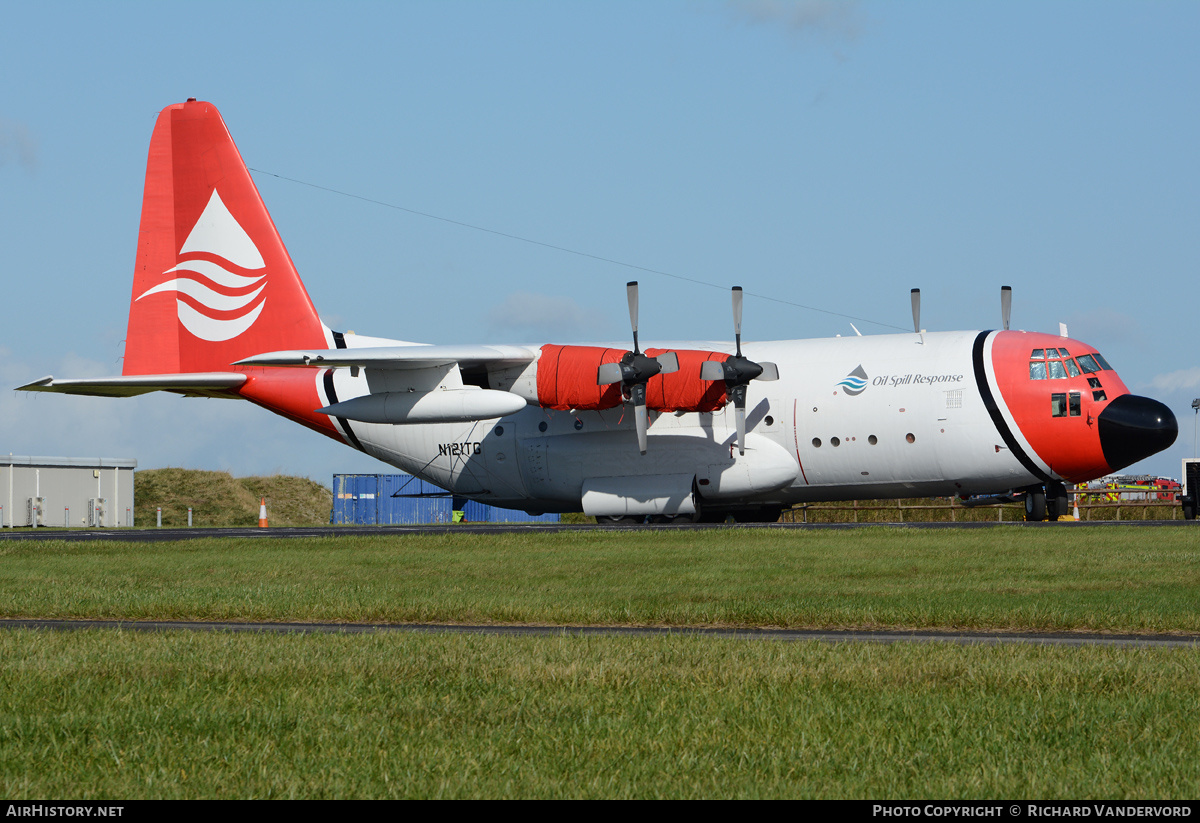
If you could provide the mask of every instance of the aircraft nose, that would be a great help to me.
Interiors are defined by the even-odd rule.
[[[1113,399],[1098,416],[1098,429],[1101,446],[1105,460],[1112,472],[1118,470],[1165,449],[1173,444],[1178,434],[1178,424],[1174,415],[1167,406],[1153,399],[1127,393]]]

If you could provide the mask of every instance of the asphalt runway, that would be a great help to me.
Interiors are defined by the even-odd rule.
[[[633,526],[612,524],[475,524],[469,523],[402,526],[356,526],[209,528],[176,529],[153,528],[66,529],[58,527],[31,528],[27,527],[0,529],[0,540],[35,540],[165,542],[205,538],[279,538],[438,534],[457,533],[468,534],[547,533],[575,531],[684,530],[755,528],[789,531],[796,530],[841,530],[880,527],[892,527],[917,530],[948,529],[1039,528],[1106,528],[1123,526],[1188,528],[1197,526],[1200,521],[1170,520],[1128,520],[1119,521],[1024,522],[1018,521],[831,524],[776,523],[772,524],[646,524]]]
[[[110,630],[147,632],[190,631],[272,634],[365,634],[403,632],[432,634],[449,633],[509,636],[666,636],[721,637],[747,640],[814,641],[833,643],[947,643],[959,645],[989,645],[1022,644],[1054,646],[1106,646],[1127,647],[1200,648],[1200,635],[1146,635],[1142,634],[959,632],[953,631],[728,629],[671,627],[463,625],[454,624],[264,623],[217,621],[167,621],[0,619],[0,629],[26,629],[64,631],[87,630]]]

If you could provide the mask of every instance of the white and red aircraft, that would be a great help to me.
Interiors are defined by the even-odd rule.
[[[751,521],[776,520],[782,507],[805,501],[945,495],[1023,495],[1030,520],[1067,513],[1066,485],[1108,474],[1170,446],[1177,436],[1177,420],[1164,404],[1132,394],[1094,347],[1064,336],[1008,330],[1009,290],[1002,290],[1004,331],[922,332],[918,291],[913,289],[914,333],[753,343],[740,346],[741,291],[733,290],[735,346],[708,343],[639,350],[636,283],[628,284],[634,349],[570,345],[541,346],[423,345],[331,331],[320,319],[216,107],[191,99],[162,110],[151,139],[123,370],[119,378],[42,379],[20,389],[125,397],[158,390],[193,396],[244,398],[466,498],[531,512],[582,511],[603,518],[640,520],[647,516]]]

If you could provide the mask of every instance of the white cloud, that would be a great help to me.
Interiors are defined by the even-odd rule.
[[[1200,367],[1193,367],[1155,376],[1150,382],[1151,387],[1164,392],[1174,392],[1200,388]]]

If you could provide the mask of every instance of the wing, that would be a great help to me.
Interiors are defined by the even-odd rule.
[[[321,350],[302,350],[269,352],[238,361],[233,365],[246,366],[289,366],[360,367],[371,369],[407,370],[431,368],[457,364],[462,368],[477,366],[500,368],[524,365],[537,359],[535,352],[525,347],[513,346],[453,345],[413,345]]]
[[[58,379],[48,376],[18,388],[17,390],[51,392],[80,395],[115,397],[131,397],[155,391],[174,392],[185,396],[228,397],[230,391],[242,385],[247,379],[245,374],[228,372],[213,373],[159,374],[77,379]]]
[[[489,373],[522,368],[536,359],[536,352],[523,347],[468,345],[400,345],[326,350],[301,350],[264,353],[236,362],[238,366],[348,368],[355,378],[362,369],[370,393],[319,409],[320,413],[362,422],[391,424],[459,422],[499,418],[519,411],[527,405],[524,397],[506,390],[485,389],[475,385],[464,385],[463,372],[485,370]]]

